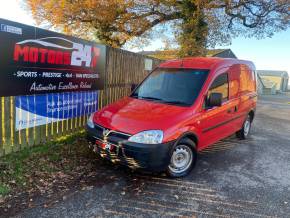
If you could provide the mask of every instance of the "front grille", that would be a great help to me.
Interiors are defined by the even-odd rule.
[[[95,125],[95,128],[96,130],[101,132],[102,133],[104,128],[98,125]]]
[[[113,132],[109,134],[110,137],[114,137],[119,138],[125,140],[129,139],[130,135],[125,134],[117,132]]]
[[[127,152],[126,152],[122,146],[122,142],[129,139],[130,135],[128,134],[112,130],[96,124],[95,127],[94,135],[94,139],[101,142],[105,143],[103,131],[108,131],[108,133],[106,137],[106,143],[113,145],[114,148],[110,151],[107,150],[94,143],[93,142],[94,151],[98,153],[100,156],[109,160],[116,163],[120,163],[124,165],[126,165],[132,168],[143,168],[145,164],[139,161],[138,161],[133,158],[126,155]]]
[[[105,128],[106,127],[101,126],[96,124],[95,127],[95,133],[97,138],[101,140],[104,140],[104,131],[109,131],[107,135],[106,134],[107,140],[107,141],[115,145],[119,145],[122,141],[127,140],[129,139],[130,135],[125,133],[120,132]]]

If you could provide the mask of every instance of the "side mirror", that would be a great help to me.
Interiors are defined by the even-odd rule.
[[[131,87],[131,92],[132,92],[136,89],[137,85],[138,84],[132,84]]]
[[[207,105],[209,108],[216,107],[216,106],[219,107],[222,105],[222,99],[223,97],[221,93],[211,93],[208,99],[207,104]]]

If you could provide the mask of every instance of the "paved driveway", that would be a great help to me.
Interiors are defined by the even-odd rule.
[[[100,163],[91,174],[91,185],[83,190],[75,189],[61,198],[58,203],[54,203],[47,208],[39,207],[28,209],[17,216],[22,217],[121,217],[195,217],[283,217],[290,217],[290,103],[290,96],[262,97],[258,106],[256,119],[254,124],[251,138],[246,141],[240,141],[233,137],[218,143],[211,148],[201,153],[196,168],[188,177],[181,179],[170,179],[160,175],[150,175],[139,173],[133,173],[123,167]]]

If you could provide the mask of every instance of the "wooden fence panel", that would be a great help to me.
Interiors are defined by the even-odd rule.
[[[16,131],[16,118],[15,97],[1,97],[0,120],[0,156],[23,149],[28,146],[37,145],[80,130],[85,126],[90,113],[102,108],[108,104],[130,94],[131,90],[131,85],[141,82],[149,72],[145,70],[145,59],[148,57],[119,49],[115,49],[108,47],[107,50],[107,61],[106,72],[104,76],[104,90],[98,91],[98,108],[91,106],[85,108],[89,114],[71,119],[63,119],[63,113],[59,113],[59,121],[27,129]],[[151,58],[153,63],[153,67],[159,64],[161,60]],[[82,98],[88,97],[86,93],[82,93]],[[76,107],[74,114],[80,109]],[[20,112],[20,119],[22,115]]]
[[[19,130],[20,137],[19,140],[20,149],[22,149],[28,146],[28,141],[26,132],[28,131],[25,129],[21,129],[23,130]],[[19,114],[20,118],[21,120],[23,115],[22,113],[21,113]],[[22,104],[21,100],[19,103]]]
[[[20,141],[20,131],[16,131],[15,125],[16,115],[15,101],[15,97],[10,97],[11,113],[12,118],[11,123],[11,135],[13,135],[13,152],[19,151],[21,149],[20,144],[21,146]]]
[[[0,156],[3,156],[5,153],[3,138],[4,140],[3,132],[2,134],[3,128],[4,120],[2,116],[2,113],[4,109],[4,101],[2,104],[2,101],[3,97],[0,97],[0,105],[1,103],[0,112],[0,125],[1,123],[0,132]]]
[[[41,143],[42,141],[41,130],[41,126],[38,126],[34,127],[33,138],[34,136],[34,145],[37,145]],[[36,114],[36,108],[37,104],[36,100],[36,96],[34,96],[34,114]],[[36,116],[35,117],[36,119]]]
[[[9,153],[12,151],[13,147],[13,137],[11,134],[12,130],[11,132],[12,127],[11,125],[12,121],[11,110],[11,106],[10,97],[5,97],[4,100],[4,104],[6,105],[4,109],[4,128],[5,128],[4,132],[5,138],[4,143],[5,153]]]

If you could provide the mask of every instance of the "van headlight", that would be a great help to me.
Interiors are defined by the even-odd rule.
[[[132,136],[127,140],[131,142],[132,142],[148,144],[158,144],[162,143],[163,137],[163,131],[159,130],[147,130],[149,131],[144,131],[136,134]]]
[[[94,113],[93,114],[92,113],[87,121],[87,125],[91,128],[94,128],[95,126],[93,121]]]

